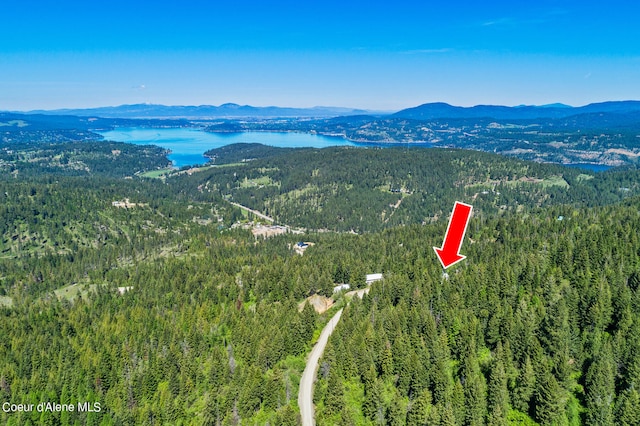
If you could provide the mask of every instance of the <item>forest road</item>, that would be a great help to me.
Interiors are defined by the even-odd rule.
[[[314,346],[310,354],[308,359],[300,381],[298,400],[302,422],[302,426],[315,426],[315,415],[313,401],[313,389],[318,367],[319,360],[325,349],[329,337],[335,328],[344,309],[340,309],[330,320],[323,329],[317,342]]]
[[[358,290],[351,291],[346,293],[345,295],[348,296],[357,296],[362,299],[364,295],[364,294],[368,294],[370,290],[370,287],[366,287],[366,288]]]
[[[319,360],[323,354],[329,338],[340,319],[343,309],[340,309],[331,319],[323,329],[317,342],[314,346],[308,359],[300,381],[298,400],[302,422],[302,426],[315,426],[315,412],[313,402],[313,390],[316,377],[319,366]],[[345,293],[348,296],[356,296],[361,298],[370,291],[370,286],[366,288]]]
[[[237,203],[233,202],[230,201],[230,204],[249,212],[263,219],[273,223],[275,220],[272,218],[256,210],[250,209],[250,208]]]

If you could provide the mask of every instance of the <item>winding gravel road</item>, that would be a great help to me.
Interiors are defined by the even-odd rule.
[[[308,359],[300,381],[298,400],[301,416],[302,426],[315,426],[315,412],[313,402],[313,393],[314,385],[319,365],[319,360],[323,354],[329,338],[340,319],[343,309],[340,309],[331,319],[323,329],[317,342],[314,346],[310,354]],[[367,288],[349,292],[346,296],[357,296],[361,298],[371,289]]]
[[[335,328],[344,309],[340,309],[330,320],[323,329],[317,342],[314,346],[310,354],[305,368],[302,375],[299,389],[298,404],[300,408],[301,417],[303,426],[315,426],[315,415],[313,403],[313,389],[318,367],[319,360],[323,353],[329,337]]]

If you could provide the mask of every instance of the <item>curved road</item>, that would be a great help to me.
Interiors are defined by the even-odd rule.
[[[318,362],[324,351],[329,337],[335,328],[341,316],[343,309],[340,309],[331,319],[323,329],[319,338],[312,350],[301,378],[299,390],[298,403],[300,410],[302,422],[302,426],[315,426],[315,415],[313,403],[313,388],[318,368]]]
[[[330,320],[323,329],[317,342],[314,346],[310,354],[308,359],[300,381],[298,403],[301,415],[302,426],[315,426],[315,413],[313,403],[313,389],[317,373],[319,360],[323,354],[329,338],[340,319],[343,309],[340,309]],[[350,296],[355,295],[361,298],[371,289],[367,288],[349,292],[345,295]]]

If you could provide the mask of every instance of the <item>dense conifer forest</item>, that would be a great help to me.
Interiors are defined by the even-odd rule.
[[[0,185],[0,403],[35,405],[31,412],[0,411],[0,420],[7,425],[52,424],[298,425],[297,391],[305,358],[327,320],[340,307],[346,309],[321,362],[315,393],[318,425],[636,425],[640,423],[640,237],[639,171],[632,168],[600,173],[520,161],[489,154],[456,150],[378,150],[368,149],[278,150],[241,146],[217,152],[215,166],[151,180],[134,173],[167,165],[165,155],[151,148],[77,143],[27,149],[48,151],[49,163],[66,157],[87,165],[81,172],[62,165],[38,168],[24,158],[5,158]],[[431,247],[441,245],[451,207],[456,199],[475,205],[462,250],[467,259],[444,273]],[[281,224],[304,229],[304,235],[290,232],[268,238],[256,237],[250,231],[261,220],[231,204],[229,200],[268,214]],[[384,273],[362,300],[332,291],[338,283],[363,288],[365,273]],[[315,294],[334,299],[334,305],[321,315],[302,301]],[[75,411],[37,412],[42,401],[75,406]],[[298,241],[314,242],[301,256],[293,248]],[[115,151],[130,163],[122,169],[113,165]],[[100,409],[79,411],[76,405],[89,402]]]
[[[190,178],[200,186],[201,191],[218,193],[226,198],[265,213],[284,223],[305,228],[363,232],[380,230],[393,226],[432,222],[448,214],[454,201],[464,201],[485,214],[501,214],[508,211],[520,212],[529,207],[562,204],[592,206],[612,203],[640,193],[637,168],[618,169],[613,173],[598,173],[550,164],[541,164],[478,152],[449,149],[394,148],[366,149],[347,147],[316,149],[296,149],[266,148],[260,145],[237,144],[207,152],[215,163],[226,167],[214,167]]]

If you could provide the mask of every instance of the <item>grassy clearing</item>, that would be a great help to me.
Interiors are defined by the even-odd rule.
[[[166,175],[172,172],[174,170],[171,168],[165,168],[167,169],[154,170],[146,172],[140,174],[141,177],[157,179],[163,178]]]
[[[250,179],[246,178],[240,182],[240,188],[248,188],[266,186],[277,186],[278,184],[273,181],[269,176],[262,176],[255,179]]]
[[[568,182],[560,174],[555,176],[551,176],[547,178],[542,179],[536,178],[521,178],[517,180],[514,180],[503,182],[504,185],[510,186],[514,186],[522,184],[538,184],[544,187],[556,186],[565,187],[569,187]]]
[[[71,301],[75,299],[79,294],[82,297],[84,297],[91,291],[96,288],[96,284],[89,285],[84,283],[80,284],[76,283],[77,284],[72,284],[53,291],[59,299],[64,299]]]
[[[557,186],[564,187],[568,188],[569,186],[568,182],[561,176],[552,176],[548,178],[545,178],[542,182],[542,186],[544,187]]]
[[[214,165],[210,166],[212,168],[219,168],[232,167],[241,166],[245,166],[248,164],[245,162],[237,162],[235,163],[230,163]]]
[[[280,195],[278,198],[279,201],[284,202],[291,200],[297,199],[309,193],[320,190],[318,186],[314,185],[307,184],[306,186],[300,189],[296,189]]]
[[[190,174],[201,172],[215,168],[220,168],[238,166],[242,166],[246,163],[229,163],[231,164],[213,165],[207,165],[199,167],[194,167],[177,171],[174,169],[167,169],[170,171],[158,177],[164,178],[170,175],[175,176],[186,174],[192,175]],[[153,176],[145,176],[146,174],[152,172],[147,172],[147,173],[140,175],[146,177],[155,177]]]
[[[13,301],[11,297],[7,296],[0,296],[0,306],[3,306],[10,307],[13,305]]]
[[[585,181],[590,180],[594,178],[594,176],[585,174],[580,174],[575,178],[579,181]]]

